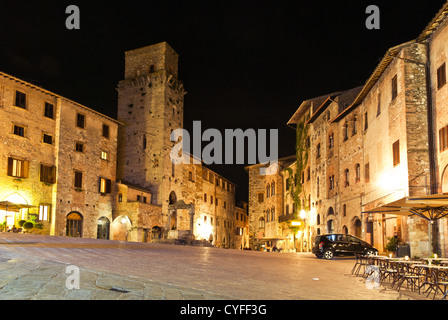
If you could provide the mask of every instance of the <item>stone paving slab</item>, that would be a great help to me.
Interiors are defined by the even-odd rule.
[[[121,274],[110,273],[79,267],[80,280],[78,289],[69,289],[66,285],[67,279],[72,273],[66,273],[67,264],[51,261],[16,253],[0,250],[0,300],[191,300],[230,300],[235,298],[210,292],[196,290],[184,287],[180,287],[126,276]]]
[[[315,258],[312,254],[281,253],[270,253],[212,248],[205,248],[163,244],[136,243],[93,239],[6,233],[0,231],[0,299],[13,299],[104,300],[229,300],[233,299],[250,300],[423,300],[427,297],[404,290],[400,292],[383,286],[379,289],[372,290],[366,289],[365,279],[349,274],[355,260],[342,258],[329,261]],[[80,289],[67,289],[66,284],[68,276],[65,269],[70,265],[76,265],[80,271]]]

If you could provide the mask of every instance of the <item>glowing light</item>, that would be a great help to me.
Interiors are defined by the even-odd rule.
[[[305,210],[301,209],[303,210],[301,210],[299,215],[301,219],[305,219],[306,218],[306,214]]]
[[[206,223],[201,223],[203,224],[198,224],[198,234],[199,238],[206,240],[209,240],[210,236],[213,232],[213,228],[210,224]]]
[[[17,192],[6,197],[5,200],[8,201],[18,204],[27,204],[27,202],[24,197],[18,194]]]
[[[301,224],[301,222],[299,221],[292,221],[291,224],[291,226],[300,226]]]

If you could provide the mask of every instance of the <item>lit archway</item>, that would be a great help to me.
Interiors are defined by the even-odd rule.
[[[83,217],[79,212],[71,211],[67,216],[66,221],[66,235],[72,237],[82,237],[83,225]]]

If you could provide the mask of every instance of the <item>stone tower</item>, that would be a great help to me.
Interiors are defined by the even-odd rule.
[[[153,204],[161,205],[164,212],[167,207],[170,193],[173,189],[177,171],[170,160],[170,151],[175,142],[170,142],[170,135],[172,130],[183,127],[183,105],[185,92],[182,84],[178,79],[178,54],[165,42],[125,52],[125,78],[118,83],[118,119],[123,125],[119,131],[117,179],[151,190]]]

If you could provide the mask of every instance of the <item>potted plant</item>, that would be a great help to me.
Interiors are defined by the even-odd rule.
[[[385,248],[388,252],[392,253],[393,256],[395,256],[397,248],[398,242],[398,238],[394,237],[388,238],[389,242],[386,244]]]
[[[27,221],[23,223],[23,229],[25,229],[25,231],[29,232],[29,230],[31,230],[34,226],[33,222],[29,221]]]

